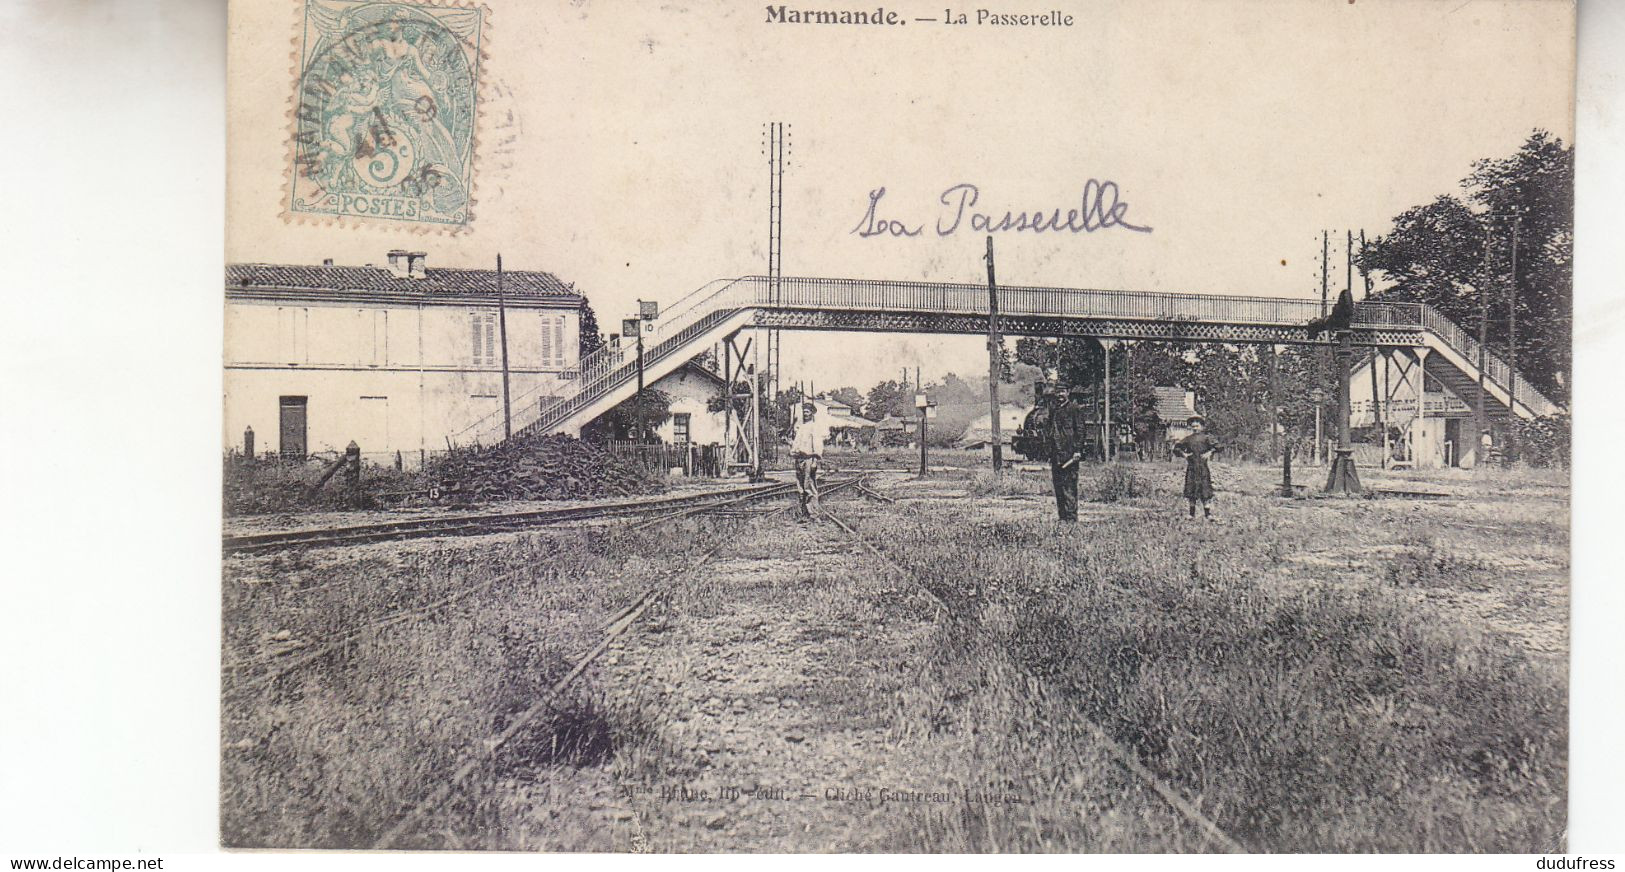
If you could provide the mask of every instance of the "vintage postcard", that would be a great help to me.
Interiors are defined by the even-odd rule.
[[[220,838],[226,848],[592,852],[1561,852],[1566,844],[1575,9],[1565,0],[1060,0],[1045,3],[610,3],[598,0],[241,0],[230,7],[225,331]]]

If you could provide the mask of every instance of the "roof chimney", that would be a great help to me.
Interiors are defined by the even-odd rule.
[[[408,264],[408,277],[416,279],[421,279],[426,278],[426,252],[411,252],[407,254]]]
[[[388,251],[388,268],[393,275],[398,278],[405,278],[408,274],[408,252],[400,249]]]
[[[324,258],[322,264],[323,268],[330,268],[334,266],[334,258]]]

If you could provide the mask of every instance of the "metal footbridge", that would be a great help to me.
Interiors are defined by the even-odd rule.
[[[988,306],[987,287],[981,284],[822,278],[749,277],[713,281],[667,308],[645,338],[645,383],[652,384],[702,353],[751,329],[986,334]],[[1252,344],[1327,344],[1328,336],[1312,336],[1305,325],[1324,313],[1319,300],[1268,297],[1000,285],[1000,330],[1007,336],[1084,336],[1104,339]],[[1482,359],[1487,411],[1494,416],[1540,417],[1561,409],[1493,354],[1481,353],[1476,340],[1429,305],[1414,303],[1364,302],[1354,306],[1352,344],[1402,354],[1461,397],[1476,397]],[[512,404],[515,435],[542,432],[579,433],[581,427],[631,397],[636,392],[637,354],[629,342],[588,353],[570,373],[564,396],[516,397]],[[474,423],[457,441],[491,444],[503,438],[499,416]]]

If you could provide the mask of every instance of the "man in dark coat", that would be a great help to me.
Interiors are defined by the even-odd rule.
[[[1064,522],[1076,522],[1078,495],[1078,465],[1084,452],[1087,427],[1083,410],[1077,401],[1085,393],[1083,388],[1075,387],[1069,392],[1057,391],[1046,431],[1046,445],[1050,462],[1059,519]]]

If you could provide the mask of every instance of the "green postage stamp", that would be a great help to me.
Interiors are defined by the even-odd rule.
[[[305,215],[404,222],[453,230],[466,226],[471,218],[476,118],[484,17],[482,8],[361,0],[307,0],[303,13],[287,210],[291,218]]]

